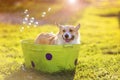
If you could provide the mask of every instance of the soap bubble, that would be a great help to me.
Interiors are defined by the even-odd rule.
[[[48,12],[51,11],[51,8],[48,8]]]
[[[30,19],[34,20],[36,18],[33,17]]]
[[[33,25],[30,23],[28,23],[28,25]]]
[[[21,27],[20,32],[23,32],[24,28],[25,27]]]
[[[34,17],[32,17],[31,19],[30,17],[30,22],[33,23],[34,21]]]
[[[45,17],[46,13],[47,12],[43,12],[41,17]]]
[[[38,25],[38,22],[36,20],[35,24]]]
[[[28,20],[24,18],[22,22],[23,24],[27,24]]]
[[[28,12],[27,8],[25,11]]]
[[[26,22],[24,21],[21,23],[26,24]]]
[[[32,18],[28,12],[28,10],[27,8],[24,12],[24,16],[23,21],[22,20],[23,25],[20,29],[20,32],[23,32],[24,29],[26,29],[26,27],[29,28],[33,27],[37,27],[39,24],[39,23],[33,16]],[[47,11],[43,11],[41,17],[45,17],[47,13],[47,12],[51,11],[51,10],[50,6]]]
[[[45,17],[45,15],[40,16],[43,17]]]
[[[31,23],[35,22],[33,21],[35,20],[30,20]]]
[[[27,8],[24,12],[26,15],[28,12]]]
[[[36,26],[40,23],[36,21],[35,23],[34,21],[34,27],[38,27]]]
[[[26,17],[23,19],[27,21],[29,19]]]
[[[29,14],[27,14],[26,17],[29,17]]]
[[[43,15],[46,15],[46,12],[43,12]]]

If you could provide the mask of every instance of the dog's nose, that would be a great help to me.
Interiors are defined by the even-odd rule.
[[[68,38],[70,36],[67,34],[66,33],[65,38]]]

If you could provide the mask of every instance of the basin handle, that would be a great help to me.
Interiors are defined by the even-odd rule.
[[[73,45],[63,45],[64,48],[73,48]]]

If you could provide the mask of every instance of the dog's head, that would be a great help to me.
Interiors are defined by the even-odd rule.
[[[61,40],[64,41],[64,43],[69,43],[76,39],[78,39],[79,35],[79,32],[78,31],[80,27],[80,24],[76,25],[78,26],[66,25],[58,25],[59,29],[59,33],[58,34],[59,38],[63,39]]]

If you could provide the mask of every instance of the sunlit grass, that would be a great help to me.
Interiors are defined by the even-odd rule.
[[[119,36],[120,36],[119,30],[116,18],[105,18],[97,16],[89,16],[86,14],[85,14],[83,19],[78,20],[78,22],[81,22],[81,27],[80,31],[81,35],[81,41],[82,43],[80,49],[79,57],[79,61],[77,66],[75,79],[90,79],[88,78],[95,79],[101,79],[105,78],[105,79],[109,78],[114,77],[113,79],[115,79],[119,78],[119,71],[120,73],[119,67],[119,63],[118,65],[120,58],[119,54],[120,52],[120,43],[119,45],[120,40]],[[23,56],[21,48],[20,41],[24,39],[35,39],[35,38],[39,33],[44,32],[52,32],[56,33],[58,30],[56,26],[57,25],[46,25],[35,28],[33,27],[29,28],[29,30],[26,26],[24,31],[23,29],[23,32],[20,32],[20,29],[21,25],[13,25],[7,24],[9,25],[4,24],[0,24],[1,27],[0,30],[1,37],[0,35],[1,40],[0,41],[1,45],[0,52],[1,57],[0,60],[1,62],[0,67],[1,65],[0,75],[4,77],[5,76],[10,74],[19,69],[24,60],[23,61]],[[114,64],[114,65],[112,68],[111,66]],[[3,67],[6,66],[8,67]]]
[[[120,10],[120,8],[118,7],[107,7],[99,8],[89,7],[87,10],[87,15],[88,13],[91,14],[95,15],[106,14],[106,15],[109,14],[118,14],[118,13]]]
[[[41,32],[51,32],[50,29],[53,28],[52,31],[55,32],[57,31],[56,26],[54,29],[54,26],[47,25],[36,28],[33,27],[28,29],[29,28],[24,28],[26,29],[22,32],[20,32],[20,29],[21,25],[16,25],[4,24],[0,24],[0,35],[1,33],[0,38],[1,38],[0,41],[0,63],[1,61],[0,66],[0,75],[1,75],[0,77],[3,78],[4,78],[4,76],[8,75],[15,72],[15,71],[20,69],[20,67],[23,63],[24,59],[23,61],[23,56],[21,48],[21,40],[26,39],[35,39],[37,35]]]
[[[81,43],[79,55],[78,60],[78,64],[76,69],[75,80],[119,80],[120,78],[120,53],[120,29],[118,25],[118,19],[116,16],[110,17],[102,17],[98,15],[101,14],[107,14],[112,13],[117,14],[119,10],[118,8],[112,8],[108,9],[106,8],[103,12],[102,10],[104,9],[90,7],[86,9],[81,19],[80,15],[79,14],[74,24],[80,23],[81,25],[80,31],[81,35]],[[11,74],[20,69],[20,67],[24,61],[23,53],[22,52],[20,41],[24,39],[35,39],[38,34],[42,32],[52,32],[56,33],[58,30],[56,26],[57,25],[47,25],[36,27],[37,28],[32,27],[28,29],[26,25],[25,30],[24,28],[23,32],[20,32],[20,29],[22,25],[16,25],[4,24],[0,23],[0,80],[4,79],[7,76]]]
[[[82,17],[84,17],[76,22],[77,23],[81,23],[81,35],[82,43],[80,49],[79,57],[79,61],[77,66],[75,80],[81,79],[82,80],[92,80],[90,79],[99,80],[119,80],[120,78],[119,74],[120,72],[119,65],[120,59],[120,29],[118,23],[118,19],[116,16],[110,17],[101,17],[98,15],[95,14],[108,14],[112,12],[112,9],[108,9],[108,12],[102,12],[102,8],[101,10],[96,8],[87,8]],[[115,11],[113,8],[113,11],[116,15],[119,10],[115,9]]]

